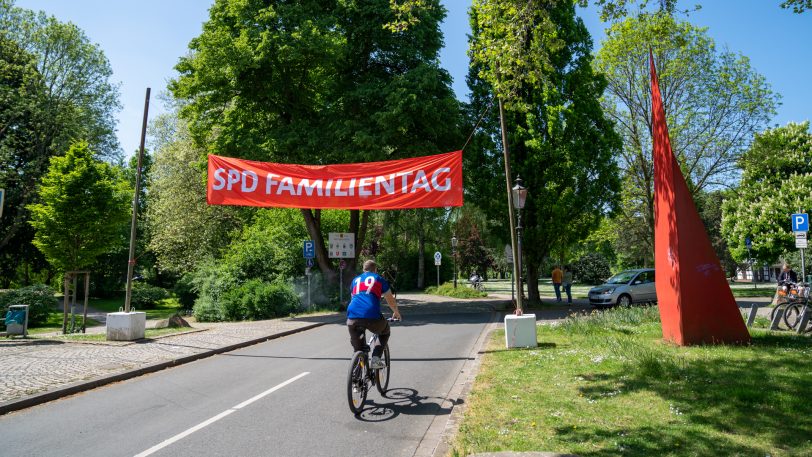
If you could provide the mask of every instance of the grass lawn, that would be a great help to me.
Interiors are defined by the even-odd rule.
[[[47,321],[42,325],[35,327],[29,327],[28,332],[33,335],[45,333],[62,332],[63,314],[60,310],[60,312],[51,312]],[[88,318],[87,320],[86,327],[89,327],[101,325],[100,323],[92,319]],[[76,317],[76,322],[81,325],[82,314],[78,314]],[[68,317],[68,325],[70,325],[70,314]]]
[[[753,329],[753,344],[744,347],[712,346],[682,348],[662,342],[656,306],[611,310],[573,319],[556,326],[539,326],[539,348],[504,351],[504,331],[495,332],[468,401],[468,406],[450,455],[463,456],[476,452],[515,451],[548,451],[589,456],[683,456],[704,455],[791,456],[812,455],[812,402],[808,401],[807,385],[812,373],[812,338]]]
[[[161,300],[155,308],[151,309],[136,309],[136,311],[141,311],[146,312],[146,319],[166,319],[181,311],[181,306],[177,299],[173,297],[167,299]],[[118,312],[120,308],[124,308],[125,297],[124,295],[111,298],[93,298],[89,299],[89,307],[102,311],[111,312]]]

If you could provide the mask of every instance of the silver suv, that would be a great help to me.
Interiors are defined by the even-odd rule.
[[[590,289],[589,294],[590,304],[598,308],[620,305],[627,306],[633,303],[657,302],[655,283],[655,269],[635,269],[621,272],[608,279],[605,284]]]

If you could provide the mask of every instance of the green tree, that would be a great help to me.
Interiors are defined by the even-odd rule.
[[[538,278],[542,261],[558,246],[569,246],[586,237],[617,200],[619,181],[613,156],[621,145],[609,119],[605,118],[598,100],[606,85],[604,78],[591,70],[592,41],[582,21],[576,17],[573,2],[517,2],[509,0],[478,0],[473,3],[471,50],[473,74],[468,80],[474,94],[473,110],[480,113],[495,95],[504,99],[513,172],[523,177],[530,194],[522,216],[524,228],[524,264],[526,268],[530,302],[539,301]],[[498,133],[495,120],[491,120],[475,145],[484,149],[474,154],[484,163],[502,163],[500,146],[491,141]],[[505,219],[507,208],[494,204],[492,199],[499,195],[504,203],[504,186],[497,193],[488,197],[488,191],[475,193],[485,201],[474,200],[494,218]],[[477,178],[483,182],[504,182],[503,171],[488,178]],[[489,170],[477,170],[481,174]]]
[[[34,198],[36,184],[48,163],[38,150],[38,129],[45,120],[41,108],[46,92],[41,74],[36,69],[34,57],[25,51],[4,32],[0,32],[0,108],[0,188],[6,189],[2,223],[3,235],[0,239],[0,276],[3,286],[8,287],[15,276],[15,269],[21,264],[25,265],[24,283],[30,283],[30,272],[31,264],[43,263],[31,245],[33,230],[27,225],[28,213],[24,206]]]
[[[121,226],[129,221],[131,189],[119,172],[108,164],[95,159],[87,143],[80,142],[72,146],[64,156],[51,158],[49,169],[39,188],[40,203],[29,205],[32,219],[30,223],[36,230],[34,245],[42,252],[53,267],[62,271],[83,269],[93,264],[98,256],[110,251],[120,239]]]
[[[812,0],[785,0],[779,5],[783,8],[788,9],[792,8],[793,12],[800,14],[808,10],[812,10]]]
[[[148,181],[149,205],[146,210],[146,230],[149,234],[148,249],[155,254],[159,270],[180,275],[194,271],[197,264],[209,259],[215,259],[231,240],[231,233],[240,228],[243,222],[235,208],[229,207],[207,206],[205,193],[205,168],[201,160],[203,152],[195,146],[185,125],[170,114],[162,116],[156,122],[164,126],[164,137],[166,141],[158,144]]]
[[[751,146],[741,158],[739,164],[743,171],[741,184],[722,205],[722,233],[731,251],[733,258],[740,262],[746,261],[748,253],[744,240],[749,236],[752,241],[752,256],[756,261],[771,263],[794,249],[794,237],[791,231],[789,216],[800,209],[803,213],[812,207],[812,137],[808,121],[800,124],[791,123],[786,126],[769,129],[756,136]]]
[[[10,37],[36,58],[36,67],[42,76],[46,87],[47,103],[43,106],[48,122],[42,128],[44,147],[60,152],[66,150],[76,138],[85,139],[98,156],[111,160],[121,159],[121,152],[117,142],[115,114],[120,108],[118,87],[111,82],[112,70],[108,60],[99,46],[92,43],[81,29],[74,24],[61,22],[41,11],[37,13],[13,6],[13,0],[0,0],[0,30],[6,30]]]
[[[635,227],[642,222],[646,233],[643,239],[650,254],[654,249],[654,171],[652,154],[649,49],[653,51],[669,127],[672,147],[692,194],[735,182],[738,172],[735,164],[754,134],[762,128],[774,113],[778,98],[770,89],[764,78],[753,69],[746,57],[726,51],[717,51],[706,30],[674,19],[671,15],[658,13],[627,18],[607,29],[607,38],[596,57],[596,67],[607,76],[609,84],[602,102],[605,111],[614,121],[623,139],[623,146],[619,161],[625,175],[624,202],[621,218],[622,225]]]
[[[0,283],[7,285],[14,281],[28,285],[37,271],[48,267],[40,252],[31,245],[34,235],[33,228],[26,222],[31,218],[27,206],[37,201],[36,186],[47,169],[51,157],[61,155],[77,140],[87,140],[99,157],[116,160],[121,156],[116,140],[114,113],[119,108],[117,87],[109,81],[112,74],[109,63],[98,46],[91,44],[82,31],[73,24],[60,22],[52,17],[15,7],[11,0],[0,0],[0,96],[0,182],[6,190],[7,196],[0,239]]]
[[[355,2],[249,2],[218,0],[212,7],[202,34],[190,43],[191,54],[178,63],[179,78],[169,85],[174,95],[186,104],[180,114],[190,121],[190,130],[199,141],[208,143],[210,152],[224,151],[242,158],[310,164],[370,161],[444,152],[461,144],[458,131],[459,106],[450,87],[450,76],[437,65],[442,39],[439,25],[445,13],[437,0],[426,1],[432,7],[420,10],[420,23],[396,34],[383,27],[396,17],[387,2],[370,0]],[[309,236],[315,241],[318,266],[330,278],[337,274],[328,258],[320,210],[302,209]],[[351,210],[347,232],[355,233],[358,249],[363,246],[370,213]],[[348,268],[354,271],[354,259],[348,260]]]

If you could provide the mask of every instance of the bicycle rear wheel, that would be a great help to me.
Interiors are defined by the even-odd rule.
[[[380,394],[385,397],[389,382],[391,365],[390,360],[390,352],[387,344],[384,348],[383,357],[386,365],[385,368],[380,369],[376,370],[376,386]]]
[[[788,328],[792,330],[796,329],[800,321],[801,314],[804,308],[804,303],[794,303],[787,306],[784,313],[784,321]]]
[[[364,352],[358,351],[354,353],[349,369],[347,385],[348,403],[351,410],[355,415],[359,414],[362,410],[367,394],[367,385],[366,381],[368,368]]]

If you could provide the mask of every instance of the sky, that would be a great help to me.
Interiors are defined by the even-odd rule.
[[[119,84],[123,108],[118,114],[118,138],[126,156],[133,154],[139,146],[146,87],[152,87],[149,119],[164,111],[163,104],[156,96],[165,91],[168,80],[176,76],[174,67],[180,57],[187,53],[189,41],[200,33],[202,25],[208,16],[209,0],[15,0],[17,6],[34,10],[42,10],[64,22],[72,22],[84,30],[90,41],[99,45],[109,60],[113,70],[113,81]],[[812,67],[812,11],[799,15],[779,7],[780,0],[693,0],[679,4],[685,7],[700,3],[703,8],[687,17],[690,22],[705,27],[718,46],[748,56],[754,69],[764,75],[774,91],[782,95],[782,102],[770,126],[812,119],[812,88],[809,83]],[[466,100],[468,92],[465,82],[468,67],[467,36],[470,32],[467,13],[471,0],[441,0],[449,13],[442,27],[446,45],[440,54],[441,65],[449,71],[454,80],[453,88],[459,99]],[[605,24],[601,23],[596,10],[591,7],[577,10],[591,32],[597,51],[604,36]]]

